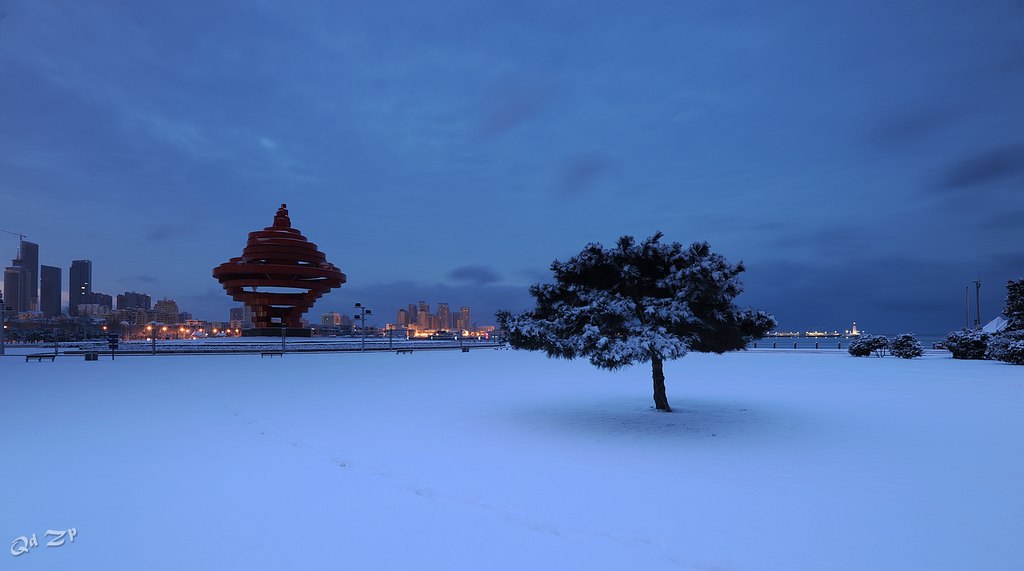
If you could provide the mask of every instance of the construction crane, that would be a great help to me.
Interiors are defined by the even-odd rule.
[[[3,232],[9,234],[18,236],[21,241],[25,241],[23,240],[28,236],[18,232],[16,232],[0,229],[0,232]]]

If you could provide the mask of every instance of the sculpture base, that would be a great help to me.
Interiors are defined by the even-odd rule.
[[[274,327],[262,328],[246,329],[242,331],[242,337],[273,337],[280,338],[282,335],[282,328]],[[284,328],[284,335],[287,337],[312,337],[312,328]]]

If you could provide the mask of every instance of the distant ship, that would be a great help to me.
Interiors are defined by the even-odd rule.
[[[768,332],[765,337],[788,338],[798,338],[802,337],[819,338],[860,337],[861,333],[857,328],[856,322],[854,322],[851,330],[847,330],[841,334],[839,331],[827,331],[781,332]]]

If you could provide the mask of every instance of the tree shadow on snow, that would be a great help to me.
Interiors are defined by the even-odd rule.
[[[552,430],[589,437],[595,440],[618,440],[657,441],[663,444],[665,440],[685,441],[712,438],[742,439],[765,438],[775,439],[793,437],[806,430],[804,419],[792,411],[766,407],[763,402],[753,406],[737,400],[710,400],[690,399],[673,406],[673,413],[656,412],[647,399],[628,402],[618,401],[577,401],[572,404],[557,404],[513,411],[513,421],[540,430]]]

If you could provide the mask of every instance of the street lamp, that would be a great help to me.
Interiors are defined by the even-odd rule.
[[[361,320],[361,351],[365,351],[365,317],[372,314],[371,310],[365,307],[360,303],[356,302],[354,307],[360,310],[360,314],[353,316],[357,319]]]

